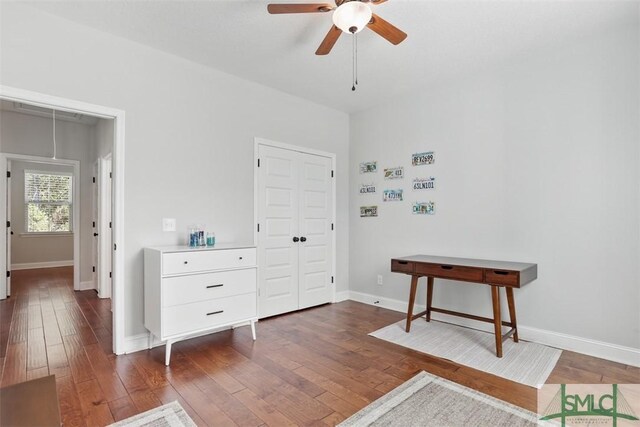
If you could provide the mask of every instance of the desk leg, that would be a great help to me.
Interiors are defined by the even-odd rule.
[[[410,332],[410,328],[413,315],[413,310],[414,306],[417,287],[419,276],[412,276],[411,283],[411,287],[408,306],[407,314],[406,333]]]
[[[494,328],[496,348],[496,353],[497,357],[502,358],[502,342],[501,323],[500,300],[499,286],[491,285],[492,295],[493,314],[494,322]]]
[[[518,335],[517,326],[516,313],[514,296],[513,292],[513,288],[509,287],[505,287],[506,292],[510,319],[511,324],[512,322],[512,327],[514,330],[513,338],[514,342],[519,342]]]
[[[431,317],[431,312],[432,302],[433,292],[434,278],[430,276],[427,279],[427,288],[426,317],[426,321],[430,323]]]

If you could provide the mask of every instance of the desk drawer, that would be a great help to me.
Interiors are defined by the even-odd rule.
[[[481,282],[483,281],[483,270],[479,268],[456,266],[441,264],[419,264],[416,265],[415,271],[418,273],[429,276],[449,279],[454,280]]]
[[[163,308],[163,333],[164,337],[180,334],[216,327],[221,325],[256,317],[257,311],[256,292],[247,294],[182,305]]]
[[[256,265],[256,248],[244,248],[242,249],[216,250],[200,250],[184,252],[174,252],[162,254],[162,274],[166,275],[190,273],[222,269],[248,267]]]
[[[163,306],[165,307],[237,295],[256,292],[256,268],[245,269],[171,277],[162,279],[163,297]]]
[[[485,282],[489,284],[497,285],[501,285],[514,286],[519,287],[519,272],[515,271],[501,270],[485,269]]]
[[[409,273],[410,274],[414,272],[414,263],[409,261],[405,261],[392,259],[391,264],[391,270],[392,272],[396,272]]]

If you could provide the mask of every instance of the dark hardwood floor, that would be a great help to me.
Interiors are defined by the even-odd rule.
[[[164,367],[164,347],[117,357],[112,354],[110,300],[99,300],[94,291],[73,292],[71,268],[13,271],[12,297],[0,303],[0,359],[2,387],[55,373],[64,427],[80,425],[105,425],[177,399],[198,425],[280,426],[293,425],[334,425],[423,370],[459,383],[535,412],[536,396],[535,389],[366,336],[370,332],[403,318],[403,314],[350,301],[320,307],[260,321],[257,326],[258,340],[253,343],[248,326],[181,342],[174,346],[171,367]],[[640,383],[640,369],[579,354],[565,351],[549,379],[548,383]]]

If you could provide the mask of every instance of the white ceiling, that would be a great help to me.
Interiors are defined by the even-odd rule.
[[[445,77],[478,69],[521,51],[602,30],[608,27],[637,24],[639,3],[635,1],[455,1],[390,0],[373,8],[375,13],[408,33],[408,38],[396,47],[368,29],[359,34],[359,86],[355,93],[351,91],[351,36],[343,34],[329,55],[317,57],[314,53],[332,23],[330,13],[269,15],[266,9],[268,3],[314,3],[306,0],[231,0],[185,1],[95,0],[91,1],[25,1],[29,4],[59,16],[138,42],[345,112],[354,112],[380,103],[387,99],[433,83]]]

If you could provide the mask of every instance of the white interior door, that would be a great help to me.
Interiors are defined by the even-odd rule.
[[[92,217],[92,223],[93,243],[92,247],[93,257],[92,261],[93,269],[93,274],[92,278],[94,285],[94,289],[99,290],[100,278],[99,274],[100,268],[100,238],[101,238],[99,230],[99,185],[98,183],[100,178],[99,161],[94,164],[93,177],[93,194]]]
[[[332,301],[332,272],[333,242],[331,229],[333,214],[332,180],[331,176],[332,162],[330,158],[303,153],[299,153],[300,179],[299,227],[301,239],[299,250],[299,309],[310,307],[326,303]]]
[[[260,229],[258,233],[259,295],[259,317],[266,317],[298,309],[298,242],[294,242],[294,237],[298,239],[298,153],[268,146],[259,145],[260,166],[258,170],[258,187],[259,219]]]
[[[7,197],[6,202],[6,217],[9,225],[12,220],[11,209],[11,178],[9,178],[11,171],[11,162],[9,159],[7,162],[7,167],[6,194]],[[9,272],[11,269],[11,249],[12,235],[13,233],[11,225],[6,228],[6,268]],[[6,280],[6,295],[7,297],[11,295],[11,279],[10,274]]]
[[[333,238],[332,234],[333,206],[332,158],[259,144],[258,149],[259,160],[257,193],[258,215],[259,317],[263,318],[329,302],[333,299]]]
[[[99,175],[98,184],[99,200],[98,215],[99,251],[100,255],[98,271],[99,275],[99,281],[98,294],[100,298],[111,298],[112,293],[112,257],[113,253],[112,222],[112,197],[111,158],[107,157],[99,160]]]

